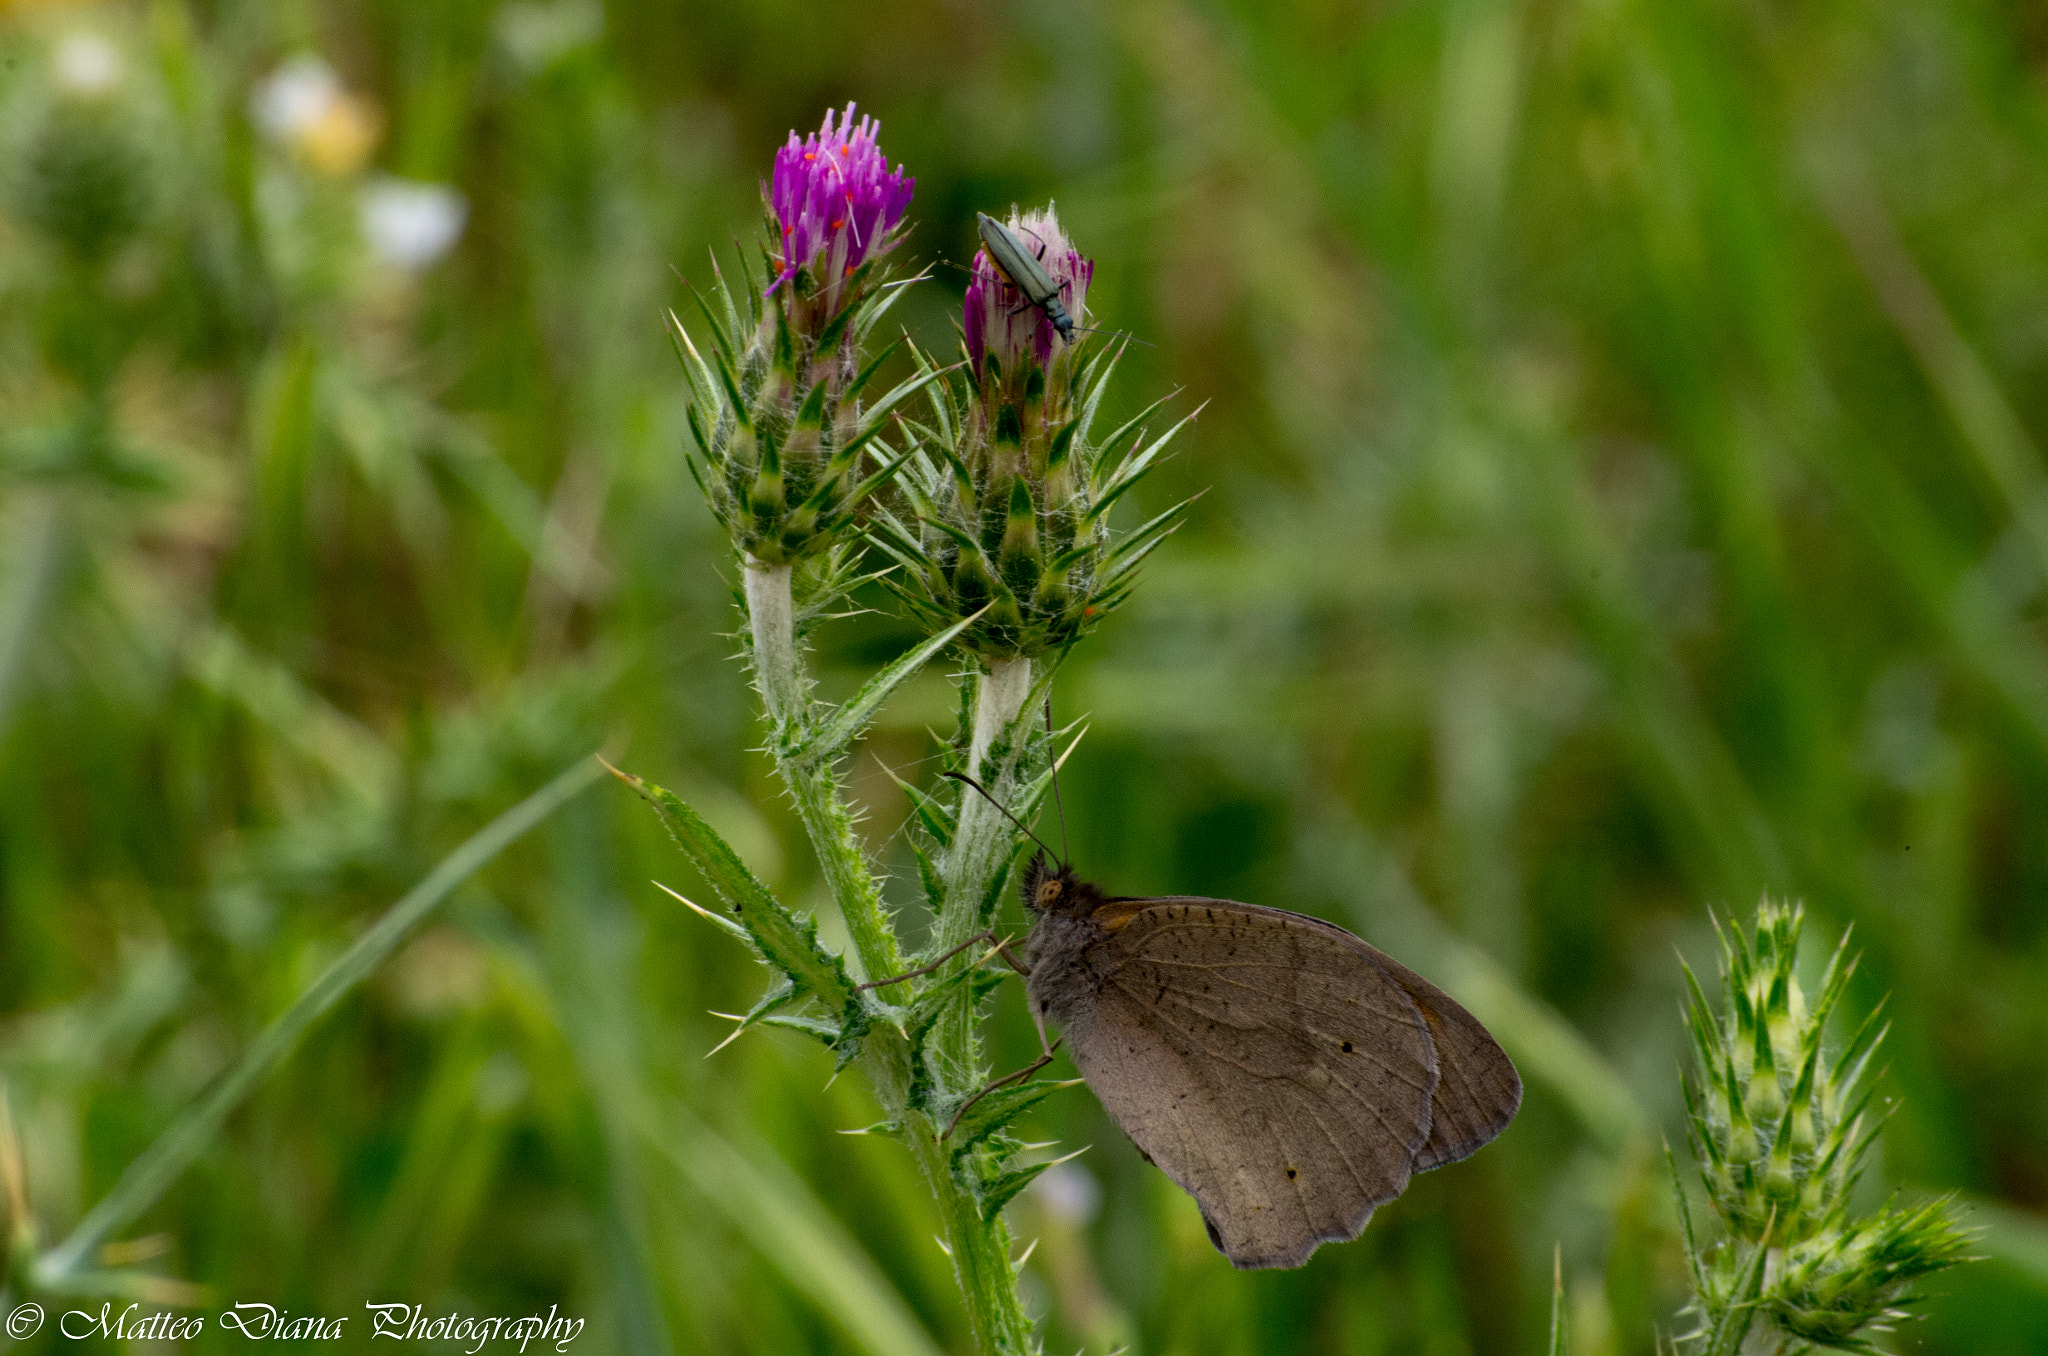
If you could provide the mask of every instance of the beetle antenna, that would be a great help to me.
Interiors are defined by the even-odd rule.
[[[1055,729],[1049,690],[1045,699],[1045,715],[1049,744],[1054,745],[1050,751],[1052,787],[1061,834],[1064,853],[1063,860],[1070,860],[1070,849],[1058,777],[1059,761],[1057,755]]]
[[[961,772],[948,771],[940,774],[944,778],[959,781],[970,787],[984,798],[1018,829],[1037,843],[1040,848],[1059,859],[1064,870],[1066,860],[1055,852],[1026,825],[1005,807],[973,777]]]
[[[1093,333],[1104,334],[1149,348],[1156,349],[1157,345],[1141,339],[1125,331],[1106,330],[1095,327],[1077,326],[1073,327],[1076,333]]]

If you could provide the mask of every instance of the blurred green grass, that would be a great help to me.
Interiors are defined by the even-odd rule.
[[[1979,1199],[1989,1261],[1947,1274],[1897,1349],[1988,1354],[2048,1350],[2048,842],[2038,812],[2048,791],[2048,466],[2048,28],[2027,5],[1934,0],[1887,6],[1465,0],[1371,5],[885,3],[850,9],[368,2],[9,6],[0,37],[0,1061],[45,1242],[58,1240],[162,1128],[379,913],[466,835],[602,740],[701,806],[790,900],[824,898],[764,761],[729,641],[731,563],[681,467],[681,384],[658,323],[714,248],[751,229],[771,147],[855,98],[918,180],[916,255],[964,261],[976,210],[1052,197],[1097,264],[1097,314],[1157,345],[1131,354],[1123,400],[1178,386],[1208,406],[1145,503],[1213,486],[1127,611],[1077,654],[1058,701],[1093,724],[1063,786],[1077,863],[1121,891],[1218,893],[1337,917],[1448,984],[1504,1030],[1532,1086],[1516,1126],[1296,1274],[1235,1276],[1208,1247],[1192,1209],[1076,1090],[1035,1113],[1038,1138],[1088,1144],[1087,1174],[1017,1207],[1053,1351],[1535,1352],[1548,1338],[1551,1246],[1562,1241],[1574,1351],[1648,1353],[1683,1284],[1654,1142],[1677,1127],[1678,950],[1707,961],[1704,908],[1744,909],[1763,888],[1803,896],[1821,936],[1853,926],[1867,956],[1852,1007],[1893,995],[1883,1183]],[[234,1298],[340,1315],[383,1297],[491,1313],[557,1305],[590,1318],[589,1345],[628,1352],[898,1351],[965,1340],[911,1165],[883,1138],[838,1136],[875,1118],[812,1047],[768,1033],[702,1059],[757,982],[745,957],[646,883],[695,888],[643,806],[602,786],[510,850],[281,1066],[134,1233],[162,1241],[148,1268]],[[367,161],[332,177],[255,126],[251,92],[295,52],[322,54],[382,129]],[[455,185],[470,213],[453,254],[413,276],[356,247],[356,191],[380,173]],[[904,807],[874,761],[914,770],[951,710],[937,680],[902,694],[850,773],[887,861]],[[828,629],[817,654],[829,693],[911,640],[884,614]],[[64,41],[84,32],[111,42],[121,70],[105,93],[64,94]],[[943,267],[901,313],[923,341],[945,346],[960,281]],[[1036,1039],[1012,1000],[998,1000],[998,1059],[1023,1061]]]

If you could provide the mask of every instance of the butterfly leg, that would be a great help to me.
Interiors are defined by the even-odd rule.
[[[1030,973],[1029,967],[1019,961],[1009,949],[1009,938],[999,940],[995,944],[995,952],[1019,974],[1028,977]]]
[[[892,977],[872,981],[856,986],[855,992],[892,985],[934,972],[955,956],[973,946],[996,939],[994,929],[989,929],[971,937],[925,966],[907,971]],[[997,949],[1011,965],[1023,973],[1029,973],[1007,952],[1008,939],[997,940]]]
[[[1060,1036],[1044,1047],[1045,1053],[1036,1061],[1013,1073],[989,1083],[960,1105],[939,1138],[942,1142],[949,1137],[966,1111],[990,1093],[1006,1085],[1026,1079],[1051,1061],[1064,1038]]]

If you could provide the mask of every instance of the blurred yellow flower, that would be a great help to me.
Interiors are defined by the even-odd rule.
[[[379,117],[372,107],[357,97],[345,94],[338,97],[315,119],[306,125],[294,139],[294,149],[317,171],[335,177],[351,174],[365,163],[379,136]]]
[[[344,90],[332,68],[317,56],[305,53],[286,62],[252,93],[252,110],[258,123],[276,142],[288,148],[318,172],[335,177],[349,175],[363,167],[381,132],[379,115],[369,102]]]

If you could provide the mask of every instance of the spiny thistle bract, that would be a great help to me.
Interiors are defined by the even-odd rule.
[[[1914,1280],[1965,1259],[1968,1235],[1956,1226],[1950,1201],[1938,1200],[1910,1208],[1888,1205],[1875,1216],[1809,1239],[1789,1249],[1767,1311],[1775,1324],[1797,1338],[1814,1345],[1851,1349],[1869,1349],[1859,1334],[1909,1316],[1901,1306],[1913,1298],[1907,1288]]]
[[[1691,1143],[1708,1198],[1727,1235],[1722,1243],[1703,1250],[1686,1218],[1686,1245],[1701,1323],[1692,1338],[1702,1353],[1796,1352],[1813,1345],[1869,1351],[1867,1334],[1904,1315],[1911,1281],[1961,1260],[1968,1240],[1946,1199],[1913,1208],[1888,1205],[1873,1217],[1849,1219],[1850,1199],[1877,1126],[1865,1123],[1875,1085],[1865,1076],[1884,1033],[1875,1009],[1831,1058],[1823,1048],[1823,1032],[1856,966],[1843,937],[1821,977],[1818,999],[1810,1007],[1794,971],[1803,910],[1767,899],[1759,905],[1752,937],[1717,922],[1725,1006],[1718,1017],[1689,966],[1687,1023],[1698,1065],[1685,1084]],[[1758,1317],[1769,1326],[1753,1333]]]
[[[1147,422],[1165,402],[1156,402],[1100,441],[1092,426],[1122,349],[1105,347],[1090,355],[1083,342],[1068,343],[983,252],[977,253],[964,305],[963,338],[968,362],[932,392],[933,423],[911,427],[921,443],[900,481],[908,513],[877,512],[871,536],[903,569],[891,582],[913,612],[934,629],[983,613],[963,636],[962,645],[992,659],[1060,652],[1086,633],[1129,595],[1139,563],[1178,524],[1188,505],[1179,504],[1120,538],[1109,529],[1109,509],[1147,472],[1185,419],[1147,443]],[[1094,265],[1069,243],[1050,208],[1009,218],[1009,228],[1035,249],[1069,316],[1081,323]],[[924,372],[937,372],[920,354]]]
[[[707,358],[672,315],[672,329],[694,392],[689,421],[698,447],[688,462],[711,506],[743,552],[761,565],[789,564],[839,543],[863,502],[894,473],[895,465],[864,466],[891,410],[934,374],[920,374],[864,409],[859,398],[894,346],[862,365],[867,339],[907,282],[887,282],[881,258],[897,244],[914,183],[900,167],[891,172],[875,138],[878,126],[848,106],[839,121],[828,111],[820,131],[801,141],[792,133],[763,192],[769,207],[763,258],[767,283],[761,288],[743,261],[737,292],[715,264],[711,297],[698,297],[712,335]]]

